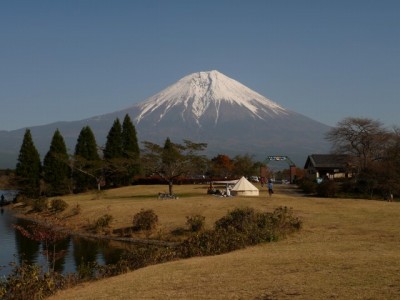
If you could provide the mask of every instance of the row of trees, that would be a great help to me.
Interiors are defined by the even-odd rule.
[[[239,155],[232,158],[222,153],[211,159],[199,154],[208,146],[204,143],[195,143],[185,139],[182,144],[174,143],[167,137],[163,146],[147,141],[143,142],[143,149],[139,148],[135,127],[132,123],[130,117],[126,115],[122,124],[116,119],[108,133],[104,147],[98,147],[93,133],[90,127],[84,127],[79,134],[73,155],[69,155],[63,138],[60,132],[56,130],[51,141],[50,148],[41,164],[40,157],[33,142],[30,130],[26,130],[20,152],[16,169],[18,185],[23,193],[30,197],[36,197],[42,194],[49,196],[55,196],[75,192],[82,192],[90,188],[105,186],[109,187],[127,185],[131,184],[134,177],[139,175],[146,177],[155,175],[167,182],[169,186],[169,193],[173,194],[173,183],[179,178],[204,176],[208,178],[236,178],[242,176],[248,177],[259,173],[261,162],[255,162],[250,155]]]
[[[345,186],[347,191],[372,195],[378,192],[386,197],[390,197],[394,194],[400,195],[400,128],[386,129],[381,122],[367,118],[354,118],[350,117],[344,119],[328,132],[327,138],[332,144],[334,152],[340,154],[346,154],[354,158],[351,166],[354,171],[354,175],[351,179]]]
[[[22,193],[30,197],[37,197],[42,194],[49,196],[60,195],[73,192],[82,192],[96,185],[99,186],[108,182],[109,185],[119,185],[129,182],[129,179],[140,172],[140,165],[139,161],[140,153],[135,128],[131,121],[130,117],[126,114],[122,126],[118,118],[114,122],[108,134],[105,148],[98,148],[94,134],[89,126],[85,126],[80,132],[73,155],[68,154],[66,145],[63,137],[58,129],[54,133],[49,150],[45,156],[42,165],[39,153],[35,146],[29,128],[25,132],[16,167],[17,184]]]

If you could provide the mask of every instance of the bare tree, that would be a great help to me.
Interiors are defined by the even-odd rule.
[[[326,138],[332,143],[334,153],[348,154],[356,158],[358,167],[360,172],[368,169],[371,163],[376,160],[381,158],[384,154],[390,135],[388,131],[383,126],[381,122],[367,118],[358,118],[348,117],[341,121],[327,133]]]
[[[400,127],[395,127],[391,133],[387,144],[388,144],[386,149],[385,154],[380,162],[380,167],[382,171],[383,177],[381,184],[382,189],[388,199],[391,199],[395,193],[400,194]]]

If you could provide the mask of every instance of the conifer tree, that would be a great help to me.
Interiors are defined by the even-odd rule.
[[[106,143],[104,150],[104,158],[107,159],[121,158],[123,153],[122,146],[122,128],[119,119],[117,118],[114,122],[107,136]]]
[[[85,126],[81,131],[79,136],[77,142],[75,149],[75,155],[77,155],[89,161],[95,161],[100,159],[97,149],[97,145],[95,137],[90,127],[89,126]]]
[[[126,115],[123,122],[122,129],[122,145],[123,153],[124,157],[131,159],[136,159],[138,158],[140,154],[140,150],[138,144],[137,135],[136,130],[128,114],[126,114]]]
[[[133,176],[137,175],[141,172],[140,161],[140,151],[138,143],[136,130],[128,114],[127,113],[123,121],[122,130],[122,141],[123,157],[128,160],[127,167],[127,175],[124,180],[125,184],[129,184],[130,181]]]
[[[123,176],[126,172],[122,157],[123,156],[122,141],[122,128],[118,117],[114,122],[111,128],[108,133],[105,146],[103,150],[106,165],[105,170],[105,177],[107,185],[111,186],[117,186],[121,185]]]
[[[30,130],[26,129],[23,139],[19,154],[18,161],[16,167],[16,172],[19,189],[22,193],[29,197],[38,197],[40,193],[41,163],[39,154],[34,144]]]
[[[46,194],[49,196],[53,196],[66,194],[69,190],[69,178],[70,174],[69,161],[67,150],[64,140],[59,130],[57,129],[54,134],[51,143],[50,148],[45,157],[43,163],[43,176],[44,180],[47,185]]]
[[[100,158],[97,149],[97,145],[95,137],[90,127],[86,125],[81,131],[79,135],[75,149],[74,156],[74,164],[73,166],[74,170],[73,175],[74,173],[75,187],[78,192],[84,191],[96,184],[99,187],[101,181],[102,171],[102,166]]]

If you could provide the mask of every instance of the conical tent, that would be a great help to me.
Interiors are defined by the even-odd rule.
[[[234,196],[259,196],[259,189],[256,187],[251,183],[244,177],[242,177],[235,185],[232,189],[230,193]]]

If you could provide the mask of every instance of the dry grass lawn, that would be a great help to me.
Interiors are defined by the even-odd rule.
[[[60,292],[50,299],[260,299],[400,299],[400,203],[358,200],[310,198],[286,192],[277,186],[277,192],[269,199],[264,188],[259,197],[241,197],[223,198],[206,195],[206,186],[188,186],[175,186],[175,192],[182,197],[175,200],[158,200],[154,195],[166,188],[159,186],[135,186],[104,192],[99,200],[92,194],[62,198],[73,206],[79,203],[82,211],[80,215],[68,218],[64,225],[77,229],[105,213],[111,214],[114,218],[113,227],[117,228],[131,225],[133,215],[141,209],[153,208],[159,217],[161,232],[165,234],[178,227],[183,227],[189,214],[205,215],[208,227],[232,208],[249,206],[262,210],[270,211],[279,206],[292,207],[295,213],[304,220],[304,229],[282,241],[265,244],[218,256],[193,258],[151,266],[129,273],[96,282],[84,284],[68,290]]]

